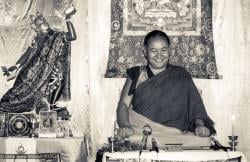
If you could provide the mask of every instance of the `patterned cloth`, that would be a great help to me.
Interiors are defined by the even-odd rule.
[[[68,42],[65,42],[63,33],[50,30],[50,31],[47,35],[36,38],[32,47],[29,53],[23,56],[25,61],[20,70],[17,76],[14,84],[12,88],[1,98],[0,107],[0,111],[15,112],[26,112],[31,111],[35,109],[38,110],[42,108],[46,107],[45,99],[49,102],[53,103],[60,98],[67,100],[70,98],[69,75],[69,51],[70,51]]]
[[[138,65],[147,64],[142,52],[144,36],[150,31],[156,29],[164,31],[170,36],[171,44],[171,50],[170,63],[181,66],[187,69],[193,77],[200,78],[215,79],[219,78],[216,65],[213,41],[212,22],[212,0],[157,0],[159,1],[152,0],[148,1],[144,0],[112,0],[111,3],[111,35],[110,44],[108,65],[106,73],[106,77],[110,78],[117,77],[126,77],[126,69]]]
[[[111,153],[107,152],[103,154],[102,162],[111,162],[112,160],[118,162],[151,162],[155,161],[164,162],[241,162],[245,162],[247,161],[243,153],[239,152],[231,152],[215,151],[207,150],[209,151],[200,150],[202,151],[197,150],[191,151],[181,151],[171,152],[160,150],[160,152],[159,153],[146,151],[141,153],[140,160],[139,157],[139,151],[127,152],[117,152]]]

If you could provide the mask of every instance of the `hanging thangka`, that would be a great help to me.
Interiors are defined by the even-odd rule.
[[[197,78],[218,79],[218,75],[215,58],[212,29],[212,0],[111,0],[111,34],[108,65],[106,73],[106,78],[121,77],[126,77],[126,69],[135,66],[146,64],[142,51],[143,47],[143,37],[149,32],[156,29],[161,30],[168,34],[170,36],[171,44],[171,50],[170,63],[176,65],[184,67],[188,70],[193,77]]]

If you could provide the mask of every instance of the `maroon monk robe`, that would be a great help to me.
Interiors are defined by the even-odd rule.
[[[133,94],[134,94],[132,102],[134,110],[138,113],[143,115],[153,121],[166,126],[173,127],[183,130],[194,131],[195,125],[195,119],[202,119],[204,122],[206,127],[210,129],[211,134],[214,134],[216,132],[214,128],[214,123],[208,116],[201,98],[199,93],[190,75],[184,68],[176,66],[169,65],[167,69],[160,73],[148,79],[142,83],[138,85]],[[132,73],[128,70],[128,75]]]

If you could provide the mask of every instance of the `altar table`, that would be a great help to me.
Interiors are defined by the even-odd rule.
[[[151,152],[147,151],[143,151],[139,156],[139,151],[119,152],[109,153],[111,152],[105,152],[102,159],[102,162],[116,162],[120,161],[125,162],[131,162],[138,161],[142,162],[155,161],[166,161],[170,162],[174,161],[174,162],[178,161],[185,162],[201,162],[199,161],[206,162],[210,161],[217,162],[225,161],[234,162],[247,162],[247,161],[243,153],[238,151],[231,151],[227,152],[223,151],[203,150],[192,150],[178,151],[172,152],[161,150],[158,153],[154,151]]]

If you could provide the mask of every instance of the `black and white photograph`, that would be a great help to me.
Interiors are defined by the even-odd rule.
[[[35,162],[41,161],[72,162],[247,162],[250,157],[250,54],[250,0],[81,0],[0,0],[0,162],[12,162],[16,161]]]

